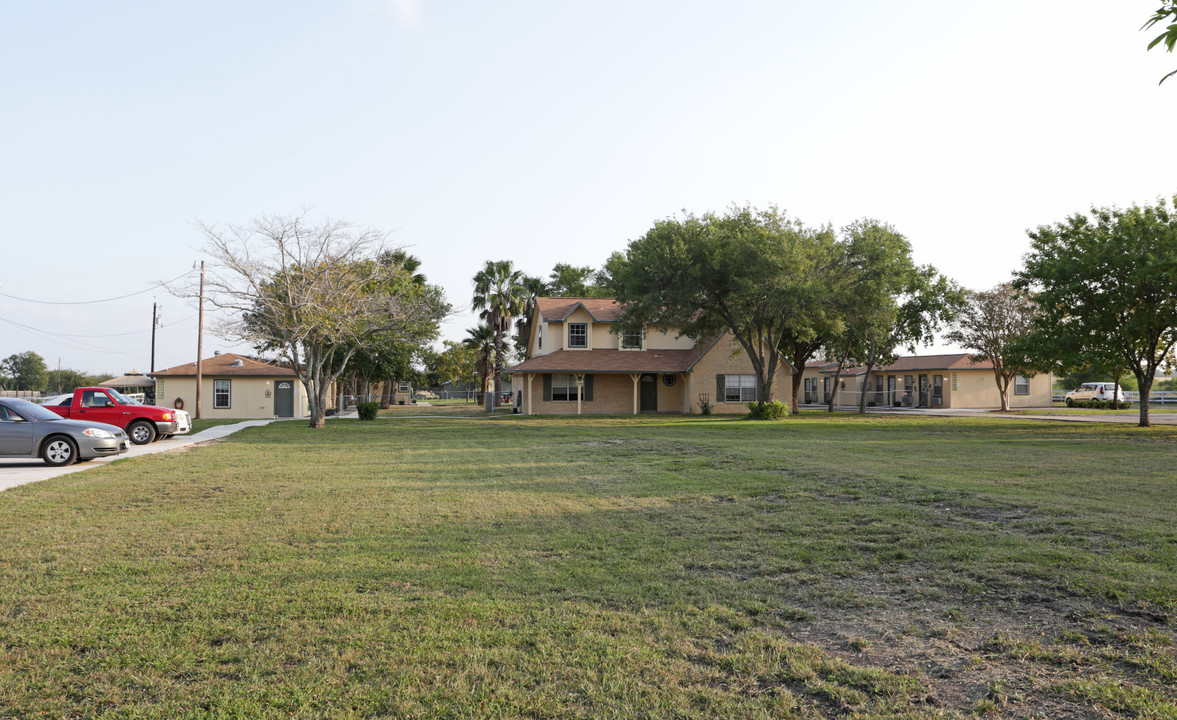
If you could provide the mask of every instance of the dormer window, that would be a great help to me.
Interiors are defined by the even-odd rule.
[[[642,333],[639,329],[638,331],[626,331],[621,334],[621,348],[625,349],[640,350],[642,346]]]
[[[588,348],[588,328],[587,323],[569,323],[568,328],[569,348]]]

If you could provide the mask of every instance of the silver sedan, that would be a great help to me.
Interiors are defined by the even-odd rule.
[[[63,466],[100,457],[120,455],[128,450],[128,438],[123,430],[108,424],[64,419],[50,410],[25,400],[0,398],[0,457],[38,457],[51,466]]]

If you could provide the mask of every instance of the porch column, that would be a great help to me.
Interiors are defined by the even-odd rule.
[[[635,415],[639,414],[639,388],[641,373],[631,373],[630,376],[633,383],[633,414]]]
[[[534,378],[534,373],[529,373],[526,377],[527,415],[534,415],[533,408],[532,382]]]
[[[577,386],[577,416],[581,415],[582,400],[583,392],[582,393],[584,378],[584,374],[582,373],[575,374]]]

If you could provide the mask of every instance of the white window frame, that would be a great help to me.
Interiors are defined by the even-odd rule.
[[[753,402],[757,400],[757,379],[755,375],[740,375],[724,374],[724,402]]]
[[[411,383],[406,381],[400,381],[398,384],[398,392],[403,393],[411,393]]]
[[[1017,375],[1014,379],[1014,395],[1024,395],[1028,396],[1030,393],[1030,380],[1027,376]]]
[[[590,331],[589,324],[585,322],[579,323],[568,323],[568,347],[571,349],[589,349],[589,333]],[[584,331],[583,336],[579,335],[573,336],[573,328],[583,327]],[[583,344],[574,344],[573,337],[583,337]]]
[[[620,350],[641,350],[644,346],[645,333],[641,330],[635,331],[624,331],[620,333],[619,346]],[[637,341],[635,345],[626,345],[627,337],[636,336]]]
[[[213,405],[214,409],[231,409],[231,379],[214,379]],[[222,405],[220,398],[223,393],[225,401]],[[222,384],[224,384],[224,390],[220,389]]]
[[[551,383],[551,402],[575,402],[577,399],[577,382],[575,374],[553,373]],[[557,397],[558,389],[563,397]]]

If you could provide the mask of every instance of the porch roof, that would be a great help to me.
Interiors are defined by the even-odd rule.
[[[587,373],[632,373],[647,372],[670,373],[690,372],[697,361],[703,356],[713,343],[701,343],[691,350],[675,350],[667,349],[636,351],[626,351],[615,349],[571,350],[562,349],[531,358],[503,371],[514,373],[545,373],[550,372]]]

